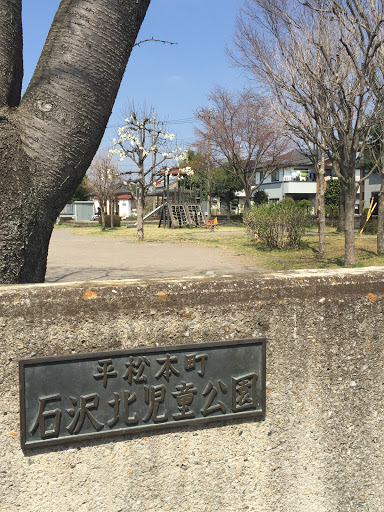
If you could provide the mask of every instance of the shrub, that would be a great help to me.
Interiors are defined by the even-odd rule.
[[[255,206],[245,212],[243,221],[247,228],[247,231],[258,238],[267,247],[271,249],[299,248],[301,244],[301,239],[304,233],[305,229],[310,223],[310,217],[307,211],[290,201],[283,201],[279,203],[273,203],[266,205]]]
[[[329,208],[332,213],[337,210],[339,206],[340,188],[340,181],[336,178],[331,178],[326,182],[326,186],[324,196],[325,206]]]
[[[286,197],[284,197],[281,201],[281,203],[295,204],[295,202],[293,198],[288,196]]]
[[[299,207],[305,209],[310,212],[312,209],[312,205],[311,201],[304,199],[302,199],[297,203]]]
[[[120,216],[115,214],[113,217],[114,228],[115,227],[120,227],[121,225],[121,220]],[[111,216],[109,215],[105,215],[105,227],[111,227]],[[102,223],[102,219],[101,215],[98,219],[99,224],[101,225]]]
[[[332,207],[326,206],[326,215],[329,217],[334,218],[338,218],[339,216],[339,207]]]
[[[255,205],[265,204],[268,203],[269,199],[269,197],[265,190],[261,189],[257,189],[254,193],[253,198],[252,198]]]
[[[378,221],[377,217],[372,218],[372,216],[364,228],[364,233],[367,234],[377,234],[378,226]]]

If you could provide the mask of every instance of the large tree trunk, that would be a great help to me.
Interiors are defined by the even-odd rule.
[[[355,210],[356,188],[354,181],[353,183],[349,183],[344,187],[345,193],[345,249],[344,266],[352,266],[356,264],[355,239],[354,223],[355,219]]]
[[[150,1],[148,0],[62,0],[59,7],[34,74],[19,105],[22,69],[21,48],[21,0],[0,0],[0,174],[1,190],[0,241],[0,283],[44,282],[48,245],[55,219],[80,183],[99,145],[109,118],[130,53]]]
[[[377,251],[378,255],[384,255],[384,170],[382,169],[380,173],[381,180],[381,184],[378,199],[379,199],[378,203],[378,217],[377,238]]]
[[[321,257],[325,256],[326,252],[326,226],[325,203],[325,185],[324,181],[325,173],[325,156],[322,150],[320,164],[318,170],[319,196],[318,194],[318,208],[319,230],[319,256]]]
[[[245,209],[249,209],[251,207],[251,203],[252,191],[251,187],[247,185],[247,186],[244,187],[245,197]]]
[[[0,112],[0,155],[1,191],[0,214],[0,283],[37,282],[44,279],[49,241],[55,220],[57,216],[54,206],[40,201],[38,187],[33,178],[34,163],[25,155],[17,129],[13,122],[14,116],[13,112],[3,108]]]

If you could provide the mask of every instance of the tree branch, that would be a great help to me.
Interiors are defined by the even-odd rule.
[[[21,94],[23,71],[22,41],[21,4],[21,0],[0,0],[0,107],[4,106],[15,107],[19,105]]]
[[[134,44],[134,48],[135,46],[139,46],[143,43],[148,42],[157,42],[165,44],[175,45],[179,44],[178,43],[166,41],[164,40],[155,39],[152,37],[153,38],[146,39],[138,42]]]

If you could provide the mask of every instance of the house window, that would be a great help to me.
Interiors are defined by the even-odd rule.
[[[276,170],[272,172],[271,179],[272,182],[278,182],[279,180],[279,172],[280,171]]]
[[[263,179],[264,174],[263,171],[257,171],[256,175],[255,173],[254,184],[256,185],[261,183]]]

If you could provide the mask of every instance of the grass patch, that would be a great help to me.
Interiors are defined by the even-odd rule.
[[[194,243],[225,250],[231,257],[239,258],[247,265],[273,271],[309,268],[338,268],[343,267],[344,249],[344,236],[332,228],[327,228],[327,255],[323,258],[319,258],[318,251],[318,239],[317,232],[307,232],[303,239],[303,247],[296,250],[269,250],[264,248],[250,236],[242,225],[219,226],[219,230],[212,232],[204,228],[183,228],[169,229],[159,228],[155,225],[145,225],[144,231],[146,242]],[[376,236],[356,234],[356,267],[375,266],[384,266],[384,257],[378,256],[376,252]],[[58,225],[54,229],[70,229],[75,235],[109,238],[120,238],[127,239],[135,243],[142,243],[136,241],[136,228],[107,228],[103,232],[99,226],[79,227],[64,225]]]

